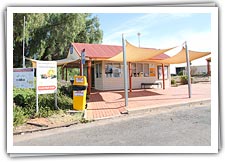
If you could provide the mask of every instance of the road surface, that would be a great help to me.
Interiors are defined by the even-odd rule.
[[[200,107],[182,107],[163,110],[157,110],[143,114],[134,114],[116,118],[97,121],[91,123],[74,125],[69,127],[50,130],[14,136],[14,146],[209,146],[211,143],[211,120],[210,116],[211,116],[210,106],[204,106]]]

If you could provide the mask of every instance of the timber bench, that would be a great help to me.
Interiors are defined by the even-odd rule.
[[[162,85],[161,82],[156,82],[154,83],[141,83],[141,90],[144,86],[144,90],[146,86],[158,85],[157,86],[158,88],[160,85],[162,89]]]

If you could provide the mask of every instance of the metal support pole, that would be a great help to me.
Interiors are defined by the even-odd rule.
[[[191,98],[191,93],[192,95],[191,90],[191,80],[190,69],[190,65],[189,54],[187,46],[187,42],[185,42],[186,56],[187,68],[188,82],[188,86],[189,98]]]
[[[124,71],[124,82],[125,96],[125,107],[129,106],[128,105],[128,85],[127,72],[127,68],[126,53],[126,43],[125,43],[123,34],[122,33],[122,38],[123,52],[123,57]]]
[[[85,49],[83,49],[81,53],[81,76],[85,75],[84,74],[84,73],[83,70],[84,72],[83,65],[84,63],[85,65]]]
[[[40,112],[39,111],[38,102],[38,94],[36,91],[36,113]],[[35,90],[37,91],[37,89]]]
[[[57,104],[57,93],[58,92],[54,93],[55,103],[55,108],[58,109],[59,109],[58,105]]]
[[[25,63],[25,54],[24,56],[25,50],[25,15],[24,17],[24,22],[23,35],[23,68],[26,68]]]

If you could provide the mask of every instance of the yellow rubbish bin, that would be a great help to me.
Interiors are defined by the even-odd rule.
[[[88,83],[87,85],[87,80],[85,76],[74,76],[73,89],[73,109],[76,110],[81,111],[85,110],[87,104],[86,103],[86,99],[87,87]]]

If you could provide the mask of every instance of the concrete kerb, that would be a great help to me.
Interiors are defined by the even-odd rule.
[[[201,99],[203,100],[199,100],[186,102],[175,104],[175,103],[164,105],[155,106],[151,107],[148,106],[140,107],[137,109],[132,109],[128,110],[128,114],[137,114],[151,112],[153,111],[166,110],[182,107],[192,107],[196,106],[200,107],[201,106],[205,106],[211,104],[211,99]]]
[[[31,133],[41,131],[53,129],[64,127],[68,127],[72,125],[78,124],[80,122],[76,121],[75,122],[64,124],[56,126],[49,127],[45,127],[43,129],[43,127],[29,130],[14,132],[13,135],[21,135],[27,133]]]

